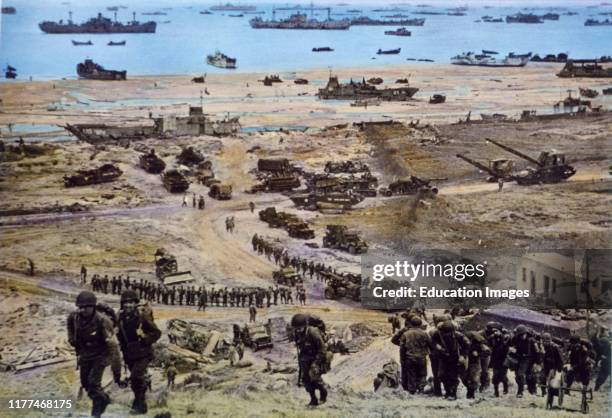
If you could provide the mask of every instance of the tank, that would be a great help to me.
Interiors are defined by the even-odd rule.
[[[342,298],[347,298],[357,302],[361,301],[361,280],[360,276],[354,275],[342,275],[331,272],[323,272],[321,273],[327,285],[324,292],[325,298],[334,300]]]
[[[198,164],[204,161],[205,157],[198,151],[192,147],[188,147],[183,149],[176,159],[179,164],[185,165],[189,166]]]
[[[164,248],[158,248],[154,256],[155,256],[156,276],[161,279],[162,279],[168,275],[178,272],[178,264],[176,258],[172,255]]]
[[[119,168],[112,164],[105,164],[98,168],[90,170],[78,170],[75,174],[68,176],[64,176],[64,183],[65,187],[73,187],[90,185],[111,182],[115,180],[124,173]]]
[[[510,181],[514,180],[514,176],[513,171],[515,163],[514,160],[506,159],[500,159],[490,160],[487,165],[472,159],[462,154],[457,154],[456,156],[472,165],[489,174],[487,181],[491,182],[495,182],[501,179],[506,181]]]
[[[165,172],[162,175],[162,181],[164,186],[169,192],[174,193],[182,193],[188,190],[189,186],[188,180],[177,170],[173,169]]]
[[[152,148],[148,154],[144,154],[139,157],[139,166],[143,169],[149,173],[156,174],[162,173],[166,166],[165,162],[155,154],[155,150]]]
[[[219,200],[227,200],[231,199],[232,189],[231,185],[225,185],[220,183],[216,183],[211,185],[208,195],[213,198]]]
[[[266,178],[261,183],[256,185],[252,187],[251,192],[258,192],[262,191],[269,192],[276,192],[291,191],[296,188],[300,188],[301,184],[299,177],[293,174],[289,173],[283,174],[274,175]]]
[[[542,151],[537,159],[535,159],[517,150],[488,138],[487,141],[517,156],[526,160],[534,165],[514,175],[514,180],[520,185],[527,185],[553,183],[557,183],[565,180],[573,176],[576,172],[575,168],[567,163],[565,154],[555,151],[557,150]]]

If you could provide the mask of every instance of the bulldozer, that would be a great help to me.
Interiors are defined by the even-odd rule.
[[[232,186],[228,185],[224,185],[220,183],[216,183],[211,185],[208,195],[213,198],[220,200],[227,200],[231,199],[232,190]]]
[[[507,181],[513,181],[513,170],[515,165],[515,161],[511,159],[499,159],[489,160],[488,164],[485,164],[472,159],[462,154],[457,154],[456,156],[490,175],[486,178],[488,182],[496,182],[500,179]]]
[[[178,272],[178,264],[176,258],[165,249],[164,248],[158,248],[154,256],[155,256],[156,276],[161,279],[171,274]]]
[[[302,281],[301,277],[293,267],[286,267],[279,270],[273,272],[273,280],[279,285],[294,287],[297,283]]]
[[[155,150],[152,148],[148,154],[144,154],[139,157],[139,166],[147,172],[153,174],[159,174],[164,171],[166,165],[164,161],[155,154]]]
[[[68,176],[64,176],[64,183],[65,187],[73,187],[90,185],[102,183],[111,182],[115,180],[124,173],[119,168],[112,164],[105,164],[98,168],[90,170],[78,170],[75,174]]]
[[[422,179],[412,175],[411,176],[401,179],[399,179],[391,183],[387,188],[383,187],[379,189],[379,193],[383,196],[390,197],[396,195],[415,195],[422,192],[425,196],[434,197],[438,194],[438,189],[429,183],[447,180],[447,178],[442,178]]]
[[[177,170],[173,169],[165,172],[161,175],[163,184],[166,189],[171,193],[182,193],[186,191],[189,187],[189,183],[187,179]]]
[[[323,272],[321,273],[324,278],[327,285],[324,292],[325,298],[335,300],[341,298],[349,298],[357,302],[361,300],[361,285],[354,281],[349,277],[331,272]]]
[[[368,246],[366,242],[362,239],[360,237],[358,233],[354,231],[350,231],[346,225],[327,225],[326,235],[323,239],[322,247],[327,248],[338,249],[343,251],[347,251],[351,254],[361,254],[367,252]]]
[[[571,165],[567,164],[565,154],[554,150],[548,151],[542,151],[537,159],[531,157],[523,153],[508,146],[487,138],[487,141],[535,165],[535,167],[530,167],[515,174],[512,178],[520,185],[527,185],[551,183],[557,183],[565,180],[573,176],[576,172],[575,168]]]

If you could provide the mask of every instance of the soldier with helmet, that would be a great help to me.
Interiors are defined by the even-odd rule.
[[[121,296],[121,308],[118,320],[118,336],[124,359],[130,371],[130,383],[134,396],[131,413],[136,414],[143,414],[147,412],[146,397],[146,391],[148,386],[147,369],[148,365],[153,358],[152,344],[156,342],[161,336],[161,332],[154,322],[152,311],[147,305],[139,306],[139,298],[136,292],[132,290],[125,290]]]
[[[573,382],[577,381],[582,384],[584,388],[588,387],[591,377],[594,361],[594,355],[591,344],[590,342],[582,339],[576,335],[572,335],[569,341],[569,345],[567,353],[567,359],[569,364],[567,366],[568,372],[566,375],[566,383],[568,388],[572,387]]]
[[[561,351],[558,345],[553,342],[552,337],[550,333],[544,333],[542,336],[542,341],[544,353],[543,354],[543,363],[541,372],[539,378],[539,383],[542,385],[547,385],[550,372],[554,370],[561,372],[563,368],[563,359]],[[546,396],[546,388],[542,386],[541,391],[542,396]]]
[[[456,400],[457,396],[457,389],[459,381],[459,377],[465,369],[467,351],[469,347],[469,342],[463,334],[455,330],[454,324],[450,319],[439,324],[437,329],[432,336],[432,345],[439,362],[439,375],[445,391],[445,398],[452,400]]]
[[[309,316],[302,314],[295,314],[291,321],[296,345],[298,349],[298,358],[299,368],[301,372],[301,381],[310,396],[310,401],[309,406],[315,406],[326,402],[328,393],[322,378],[322,374],[326,373],[329,366],[328,364],[326,344],[321,331],[318,327],[312,326],[309,322]],[[319,390],[319,399],[316,395],[316,390]]]
[[[427,375],[427,356],[429,355],[431,346],[431,339],[428,333],[421,328],[422,324],[422,320],[418,316],[413,316],[409,319],[410,323],[409,328],[400,336],[400,343],[403,348],[404,362],[404,370],[407,374],[406,379],[406,390],[412,394],[423,391]]]
[[[67,317],[68,342],[76,349],[81,386],[85,389],[92,402],[92,408],[91,413],[93,417],[101,417],[110,401],[110,396],[104,392],[101,383],[105,368],[110,365],[113,372],[115,382],[121,385],[121,364],[116,340],[114,335],[113,324],[110,318],[96,309],[97,301],[95,294],[88,291],[82,291],[76,298],[77,311],[73,312]]]
[[[516,327],[513,338],[510,342],[510,346],[509,353],[516,362],[514,370],[515,372],[515,379],[518,387],[516,396],[520,398],[523,397],[524,386],[525,386],[527,379],[527,375],[530,371],[536,350],[535,343],[530,335],[526,326],[521,324]]]

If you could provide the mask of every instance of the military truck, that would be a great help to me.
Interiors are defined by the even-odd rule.
[[[198,164],[204,161],[205,157],[198,151],[191,147],[187,147],[182,150],[180,154],[176,158],[178,163],[180,164],[189,166]]]
[[[251,188],[251,192],[255,193],[263,191],[264,192],[276,192],[291,191],[296,188],[300,188],[301,184],[299,177],[293,174],[289,173],[280,174],[269,176],[263,179],[261,183],[256,185]]]
[[[324,171],[327,173],[350,173],[367,172],[371,172],[367,164],[361,162],[350,160],[344,161],[327,161],[325,165]]]
[[[167,276],[178,272],[178,264],[176,258],[165,249],[163,248],[158,248],[154,256],[155,257],[156,275],[158,278],[162,279]]]
[[[293,267],[286,267],[279,270],[273,272],[273,280],[279,285],[294,287],[297,283],[302,282],[302,278]]]
[[[277,212],[275,207],[269,207],[259,212],[259,218],[273,228],[282,228],[286,230],[290,237],[302,239],[311,239],[315,237],[314,231],[309,227],[307,223],[295,215],[284,212]]]
[[[324,278],[327,285],[324,292],[325,298],[334,300],[342,298],[348,298],[358,302],[361,300],[361,284],[356,282],[356,280],[352,277],[340,275],[332,272],[322,272],[321,274]]]
[[[189,189],[189,183],[187,179],[176,169],[172,169],[165,172],[161,175],[163,184],[166,189],[171,193],[182,193]]]
[[[315,232],[302,220],[300,219],[296,222],[289,222],[285,228],[288,233],[290,237],[300,239],[306,239],[306,240],[315,238]]]
[[[216,183],[211,185],[208,195],[213,198],[219,200],[227,200],[231,199],[232,189],[232,185],[225,185],[220,183]]]
[[[264,159],[258,159],[257,169],[260,171],[270,172],[285,173],[292,171],[292,166],[290,162],[287,158],[268,158]]]
[[[65,187],[73,187],[90,185],[111,182],[115,180],[124,173],[119,168],[112,164],[104,164],[98,168],[90,170],[78,170],[75,174],[64,176],[64,183]]]
[[[139,166],[143,169],[149,173],[154,174],[159,174],[164,171],[166,165],[164,161],[155,154],[155,150],[152,148],[148,154],[144,154],[139,157]]]
[[[290,198],[297,208],[308,210],[319,210],[323,208],[335,207],[342,211],[347,210],[364,200],[363,195],[350,191],[348,192],[341,192],[319,193],[315,192],[303,193],[297,193],[290,196]]]
[[[346,225],[327,225],[326,234],[323,238],[322,244],[324,248],[331,248],[349,252],[351,254],[361,254],[367,252],[368,246],[366,242],[362,239],[356,231],[350,231]]]
[[[273,347],[273,341],[272,343],[270,324],[254,323],[245,324],[241,331],[241,338],[244,345],[250,348],[254,351],[257,351],[264,348],[269,348]]]
[[[421,193],[425,196],[434,197],[438,194],[438,189],[430,184],[431,182],[448,180],[445,178],[422,179],[412,175],[405,178],[399,179],[393,182],[386,188],[384,187],[379,189],[380,194],[386,197],[390,197],[396,195],[414,195]]]

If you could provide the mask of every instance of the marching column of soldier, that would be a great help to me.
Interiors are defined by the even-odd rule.
[[[256,287],[237,287],[207,288],[203,286],[167,286],[160,283],[154,283],[147,280],[135,280],[126,275],[125,279],[122,275],[110,277],[94,274],[91,279],[92,291],[100,293],[118,295],[124,290],[133,290],[138,293],[139,298],[152,303],[158,303],[166,305],[197,306],[198,310],[205,310],[207,306],[222,307],[245,307],[254,306],[260,308],[281,304],[294,304],[294,293],[296,301],[302,305],[306,304],[306,294],[303,286],[298,285],[295,291],[287,287],[277,285],[266,288]]]
[[[513,330],[508,330],[498,323],[490,321],[483,330],[461,332],[450,315],[434,316],[433,327],[427,332],[427,324],[417,312],[408,311],[403,316],[406,325],[397,332],[399,315],[389,318],[394,334],[391,341],[399,347],[400,356],[399,381],[386,377],[384,372],[374,384],[379,388],[382,382],[387,387],[399,386],[412,394],[425,392],[427,380],[427,363],[429,359],[433,376],[429,390],[434,396],[442,396],[455,401],[460,381],[466,387],[467,399],[474,398],[477,391],[483,392],[492,382],[495,398],[500,396],[500,384],[503,396],[509,393],[508,370],[515,371],[516,397],[524,397],[526,388],[528,394],[546,396],[547,385],[556,373],[565,372],[565,388],[571,388],[574,382],[582,385],[581,389],[587,389],[594,377],[594,390],[598,391],[610,375],[611,344],[609,335],[600,334],[589,341],[574,335],[566,342],[547,333],[538,333],[524,325],[519,325]]]

